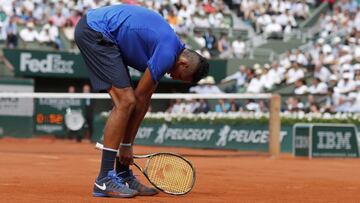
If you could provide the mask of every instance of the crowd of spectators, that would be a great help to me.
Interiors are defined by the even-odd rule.
[[[173,0],[169,1],[155,0],[61,0],[0,0],[0,41],[6,41],[7,47],[16,47],[19,40],[25,44],[32,42],[37,42],[51,45],[58,49],[62,49],[63,45],[59,35],[63,32],[68,41],[73,41],[73,34],[75,26],[83,14],[89,9],[110,5],[123,3],[141,5],[156,11],[164,17],[175,30],[179,34],[186,34],[196,26],[201,27],[214,27],[218,28],[223,27],[228,28],[230,25],[224,21],[224,16],[230,12],[228,8],[222,0]]]
[[[262,65],[256,64],[252,67],[240,66],[238,71],[220,81],[220,85],[235,80],[234,85],[224,90],[228,92],[253,93],[259,93],[266,92],[280,86],[285,87],[293,87],[293,94],[298,96],[287,98],[284,110],[291,111],[296,111],[300,110],[317,112],[360,112],[360,22],[360,7],[354,0],[341,0],[338,4],[334,6],[333,11],[325,13],[320,19],[320,31],[318,38],[306,48],[287,51],[279,60],[273,61],[271,65],[267,64]],[[313,95],[320,95],[318,99],[313,99]],[[301,95],[311,95],[307,98]],[[307,105],[301,102],[307,100]]]
[[[201,99],[188,99],[184,100],[180,99],[175,100],[170,102],[170,104],[166,112],[171,113],[195,113],[193,114],[202,113],[215,112],[219,113],[238,112],[250,112],[248,111],[257,112],[268,112],[268,107],[267,103],[262,100],[258,101],[253,100],[249,99],[242,103],[234,99],[219,99],[215,101],[215,99],[213,104],[209,104],[209,100]]]
[[[229,38],[228,33],[223,33],[217,38],[211,29],[207,29],[204,33],[195,29],[194,32],[194,39],[200,48],[196,51],[203,55],[204,57],[209,58],[216,56],[223,59],[226,58],[243,58],[247,54],[247,50],[246,43],[241,36],[237,36],[236,38],[231,41]]]
[[[64,37],[72,44],[71,48],[75,48],[74,39],[74,30],[77,23],[83,14],[89,9],[110,5],[124,3],[144,6],[157,12],[165,18],[177,33],[181,36],[192,32],[195,27],[208,28],[228,28],[232,25],[224,19],[226,15],[231,16],[230,11],[227,5],[221,0],[173,0],[169,1],[155,0],[106,0],[102,1],[96,0],[60,0],[56,1],[52,0],[0,0],[0,41],[5,41],[7,47],[11,48],[20,45],[24,48],[32,42],[46,45],[60,50],[64,49]],[[245,43],[240,37],[230,41],[226,33],[218,38],[214,35],[210,32],[195,34],[195,39],[199,46],[198,52],[209,58],[216,56],[220,56],[221,58],[242,57],[245,55]],[[63,38],[60,37],[63,33]]]
[[[312,0],[239,0],[225,1],[219,0],[86,0],[0,0],[0,41],[5,41],[8,48],[17,47],[21,43],[25,44],[35,42],[47,45],[62,50],[64,45],[60,37],[62,33],[70,42],[74,40],[74,29],[83,14],[89,9],[109,5],[124,3],[141,5],[154,10],[164,17],[179,35],[187,34],[190,30],[194,30],[194,40],[199,46],[198,52],[207,58],[218,56],[222,58],[242,57],[246,56],[247,47],[245,42],[240,36],[230,40],[227,32],[216,36],[210,28],[203,32],[193,28],[199,27],[218,28],[227,28],[231,25],[226,23],[225,16],[230,14],[231,9],[236,9],[240,17],[253,24],[256,32],[269,34],[278,33],[287,33],[298,26],[298,19],[307,19],[310,11],[309,6],[317,5],[322,1]],[[216,93],[227,92],[250,93],[260,93],[269,91],[281,85],[294,86],[294,95],[315,94],[323,95],[324,99],[320,104],[318,100],[303,105],[300,99],[291,96],[286,102],[286,109],[290,111],[307,108],[312,111],[360,111],[360,7],[355,0],[340,0],[331,11],[323,14],[320,18],[320,31],[317,38],[309,47],[302,49],[290,50],[277,60],[265,65],[255,64],[250,67],[240,66],[238,71],[218,82],[222,85],[232,80],[236,81],[234,85],[222,90],[217,87],[213,78],[207,78],[201,81],[198,86],[191,88],[189,92],[200,93]],[[219,104],[215,106],[214,111],[255,110],[266,109],[264,102],[258,103],[250,100],[242,106],[233,101],[219,100]],[[199,108],[209,111],[205,101],[185,101],[197,107],[186,107],[194,112]],[[185,103],[180,100],[170,107],[168,111],[177,111],[184,108],[176,107],[177,103]]]
[[[298,27],[297,19],[303,20],[308,18],[310,13],[310,6],[317,6],[321,1],[307,0],[250,0],[232,0],[231,8],[235,9],[239,17],[248,22],[252,24],[254,28],[257,33],[264,33],[270,36],[276,36],[280,37],[285,34],[291,33],[292,29]]]

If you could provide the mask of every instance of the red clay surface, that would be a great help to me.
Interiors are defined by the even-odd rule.
[[[162,193],[153,197],[137,197],[130,199],[92,198],[91,193],[94,180],[98,172],[100,153],[94,149],[93,144],[51,139],[17,139],[5,138],[0,140],[0,202],[115,202],[233,202],[360,202],[360,159],[315,159],[311,160],[300,158],[294,158],[290,155],[286,154],[277,159],[272,159],[267,156],[233,151],[198,150],[180,148],[150,147],[136,146],[135,153],[140,154],[163,151],[170,151],[182,154],[195,155],[231,155],[226,157],[210,157],[192,156],[188,157],[196,167],[197,173],[197,182],[191,193],[183,196],[173,196]],[[143,180],[142,176],[135,170]]]

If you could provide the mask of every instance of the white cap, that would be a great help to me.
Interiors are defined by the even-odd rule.
[[[265,63],[267,64],[264,64],[264,68],[266,69],[270,69],[271,68],[269,64]]]
[[[34,28],[35,26],[33,22],[29,22],[25,25],[29,28]]]
[[[261,68],[261,66],[260,65],[256,63],[257,64],[254,64],[253,68],[256,70]]]
[[[263,70],[262,72],[262,69],[256,69],[255,74],[258,75],[262,74]]]
[[[337,44],[341,42],[341,38],[339,37],[335,37],[332,41],[333,44]]]
[[[283,66],[287,69],[289,69],[291,66],[291,64],[288,63]]]
[[[206,79],[204,78],[202,78],[197,84],[201,85],[206,83]]]
[[[332,74],[329,79],[332,80],[338,80],[337,76],[333,74]]]
[[[215,83],[215,81],[214,77],[210,76],[207,76],[205,79],[205,84],[210,84],[214,85]]]
[[[325,40],[323,38],[319,38],[317,41],[318,44],[324,44]]]

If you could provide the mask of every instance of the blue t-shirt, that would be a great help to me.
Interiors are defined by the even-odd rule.
[[[139,6],[125,5],[114,5],[91,10],[87,14],[87,22],[90,27],[96,31],[102,33],[116,44],[120,50],[125,64],[143,72],[149,67],[153,81],[158,82],[164,75],[168,71],[173,67],[180,53],[181,53],[185,46],[180,40],[174,31],[161,15],[155,12]]]

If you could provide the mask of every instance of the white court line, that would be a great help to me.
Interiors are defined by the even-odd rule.
[[[98,159],[87,159],[87,161],[92,162],[100,162],[100,160]]]
[[[57,156],[51,155],[33,155],[39,157],[40,158],[49,159],[56,160],[61,159]]]
[[[61,158],[59,156],[51,155],[39,154],[29,153],[25,153],[9,152],[0,152],[0,154],[8,155],[10,154],[18,156],[30,156],[35,158],[39,158],[46,159],[57,160]]]
[[[0,186],[17,186],[21,184],[11,183],[0,183]]]

